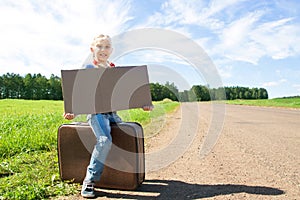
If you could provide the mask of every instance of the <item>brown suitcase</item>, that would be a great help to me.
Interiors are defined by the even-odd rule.
[[[104,169],[100,181],[95,183],[95,187],[125,190],[134,190],[145,180],[145,166],[143,130],[140,124],[129,122],[122,122],[124,123],[112,124],[111,127],[112,127],[111,132],[113,144],[106,160]],[[82,183],[85,176],[86,170],[90,159],[91,153],[96,142],[96,139],[90,126],[86,123],[75,123],[71,124],[64,124],[59,127],[58,132],[58,155],[60,175],[62,180],[70,180],[76,183]]]

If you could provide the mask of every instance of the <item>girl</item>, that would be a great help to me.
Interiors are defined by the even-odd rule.
[[[87,120],[92,129],[97,141],[92,153],[89,165],[88,165],[85,178],[83,182],[81,193],[82,197],[91,198],[95,197],[94,186],[94,181],[99,181],[104,167],[104,163],[108,154],[112,144],[111,131],[110,123],[118,123],[122,122],[121,118],[117,114],[116,112],[111,112],[107,113],[103,113],[91,114],[87,115]],[[92,63],[85,65],[84,68],[98,68],[102,67],[106,68],[115,67],[114,64],[108,61],[113,49],[111,39],[108,35],[100,35],[95,37],[90,47],[93,57]],[[70,120],[74,119],[75,115],[72,113],[64,113],[64,118]],[[154,108],[151,106],[145,106],[142,110],[149,111]]]

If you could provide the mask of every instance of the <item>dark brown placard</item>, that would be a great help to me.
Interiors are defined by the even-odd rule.
[[[141,66],[123,66],[111,68],[95,68],[87,69],[65,70],[61,70],[63,95],[64,101],[64,108],[66,113],[83,114],[104,113],[135,108],[141,108],[147,105],[152,105],[148,73],[146,64]]]

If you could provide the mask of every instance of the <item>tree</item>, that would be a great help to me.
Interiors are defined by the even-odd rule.
[[[159,101],[163,99],[162,92],[163,94],[162,89],[163,91],[162,86],[163,85],[161,85],[158,83],[150,83],[150,89],[153,102],[154,101]]]
[[[178,92],[179,92],[177,87],[176,87],[174,83],[171,83],[171,84],[167,81],[165,85],[165,86],[167,90],[165,90],[164,94],[166,97],[164,98],[168,98],[174,101],[178,101]]]
[[[259,88],[258,93],[258,98],[261,99],[268,99],[268,94],[267,90],[263,88]]]
[[[12,73],[7,73],[1,77],[1,88],[0,90],[1,94],[1,98],[21,98],[22,94],[23,85],[22,78],[20,75]]]
[[[208,87],[200,85],[194,85],[191,89],[195,95],[198,102],[199,101],[209,101],[211,99],[210,94]]]
[[[170,84],[168,81],[165,85],[162,85],[158,83],[150,83],[150,89],[153,102],[154,101],[160,101],[166,98],[168,98],[174,101],[178,101],[178,90],[174,83]]]
[[[24,88],[23,78],[19,75],[18,74],[14,74],[12,78],[13,80],[13,87],[12,89],[16,91],[13,94],[14,98],[20,98],[18,99],[22,98],[23,94]]]
[[[23,98],[26,99],[33,99],[34,93],[35,93],[34,84],[34,80],[31,74],[29,73],[28,73],[23,80],[24,84],[24,94]]]
[[[61,79],[57,76],[56,76],[53,74],[51,74],[51,76],[49,80],[48,81],[48,87],[49,87],[48,91],[48,95],[49,99],[57,100],[61,100],[63,99],[61,83]]]
[[[36,91],[35,89],[34,99],[49,99],[48,96],[49,95],[48,92],[49,88],[48,83],[48,81],[46,77],[41,75],[39,72],[35,77],[34,79],[35,87]]]
[[[0,78],[0,99],[3,99],[4,97],[4,81],[2,75]]]
[[[192,90],[196,97],[197,102],[198,101],[201,101],[202,99],[201,90],[201,86],[199,85],[196,85],[192,86],[191,90]]]
[[[258,89],[256,88],[252,88],[251,91],[252,93],[252,97],[251,95],[252,99],[258,99]]]
[[[206,86],[201,86],[201,97],[202,101],[210,101],[211,99],[209,88]]]
[[[189,100],[189,93],[188,95],[189,91],[187,90],[182,91],[184,92],[179,92],[179,101],[182,102],[188,102]]]

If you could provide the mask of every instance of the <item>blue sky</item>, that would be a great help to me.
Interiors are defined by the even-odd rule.
[[[146,28],[156,28],[171,30],[195,41],[209,56],[217,69],[224,86],[264,87],[268,90],[270,98],[288,96],[300,95],[300,5],[298,0],[202,0],[194,1],[168,0],[164,1],[154,0],[136,0],[132,1],[112,0],[75,0],[69,1],[55,0],[51,1],[33,0],[23,0],[17,1],[1,0],[0,5],[0,74],[8,73],[16,73],[22,75],[29,73],[40,73],[46,76],[53,74],[60,75],[60,70],[79,68],[89,53],[89,45],[95,35],[103,33],[113,36],[132,30]],[[206,84],[205,80],[201,75],[196,73],[193,67],[179,57],[170,53],[158,50],[139,50],[122,57],[114,62],[121,65],[140,64],[148,64],[150,80],[154,82],[159,81],[163,83],[167,81],[174,82],[181,90],[186,89],[194,84]],[[157,73],[158,67],[164,74]]]

